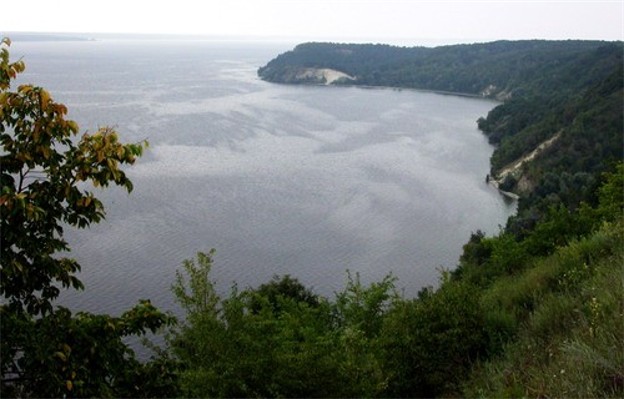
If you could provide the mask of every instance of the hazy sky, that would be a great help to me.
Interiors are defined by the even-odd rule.
[[[591,39],[622,40],[624,35],[624,0],[610,1],[512,1],[506,0],[486,1],[331,0],[94,0],[16,0],[4,9],[0,24],[2,31],[160,33],[253,36],[275,36],[283,38],[322,40],[391,41],[395,39],[433,39],[452,42],[464,42],[500,39]]]

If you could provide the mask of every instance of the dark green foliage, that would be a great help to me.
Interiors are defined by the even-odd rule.
[[[364,288],[357,280],[351,280],[335,304],[313,294],[296,280],[289,277],[278,278],[255,289],[233,290],[226,300],[217,296],[208,277],[212,264],[212,255],[199,254],[197,262],[189,261],[184,262],[184,274],[180,273],[173,288],[179,301],[187,312],[186,323],[176,330],[170,340],[171,348],[184,366],[181,378],[182,393],[187,396],[248,397],[268,396],[301,397],[371,396],[382,392],[384,385],[384,375],[379,354],[376,349],[382,318],[391,295],[391,278]],[[206,302],[192,299],[209,298]],[[195,306],[201,302],[207,306]]]
[[[571,242],[589,234],[595,230],[605,221],[616,221],[622,218],[624,202],[624,168],[620,162],[613,172],[604,174],[602,185],[596,190],[597,202],[594,208],[586,204],[574,210],[569,209],[561,204],[548,208],[540,220],[520,231],[505,231],[494,237],[487,237],[481,232],[473,233],[468,243],[464,245],[463,252],[458,266],[452,273],[453,278],[471,282],[484,288],[502,276],[518,273],[532,263],[534,258],[552,254],[556,249],[567,245]]]
[[[492,159],[492,170],[496,171],[528,152],[533,150],[540,144],[557,133],[562,133],[560,138],[539,159],[539,169],[559,174],[562,170],[571,173],[604,171],[613,160],[621,159],[622,153],[622,104],[624,99],[622,95],[622,47],[616,47],[611,50],[617,57],[607,74],[591,84],[579,87],[571,82],[554,92],[519,99],[513,98],[490,112],[487,118],[479,123],[479,127],[489,136],[491,141],[500,145]],[[513,122],[527,114],[539,117],[525,124],[513,125]],[[539,99],[546,98],[548,103]]]
[[[456,391],[461,376],[465,374],[474,360],[487,353],[490,335],[498,334],[499,326],[485,319],[481,311],[478,290],[470,283],[452,283],[447,278],[439,291],[425,290],[417,301],[401,299],[394,291],[394,279],[388,277],[367,287],[362,285],[358,277],[348,277],[347,286],[333,302],[315,295],[312,304],[297,295],[274,294],[279,286],[296,287],[296,293],[311,294],[292,278],[275,279],[270,283],[240,292],[235,288],[226,300],[215,295],[213,285],[208,278],[212,264],[211,256],[199,254],[197,262],[186,261],[173,289],[187,311],[186,323],[175,330],[170,341],[171,348],[183,366],[180,382],[184,396],[253,397],[263,396],[306,397],[347,397],[380,396],[426,397]],[[200,308],[194,305],[201,302],[209,305]]]
[[[432,397],[455,391],[456,385],[475,359],[485,351],[488,340],[484,317],[480,309],[478,291],[469,284],[453,284],[443,283],[442,287],[434,293],[423,295],[417,300],[400,302],[393,307],[384,321],[384,327],[381,340],[386,358],[385,369],[392,372],[387,390],[384,395],[394,397]]]
[[[212,264],[212,254],[199,254],[197,262],[189,261],[184,262],[184,273],[178,273],[178,279],[173,288],[176,297],[187,313],[186,322],[176,330],[170,342],[173,351],[185,367],[180,378],[183,396],[245,397],[274,396],[328,396],[336,386],[332,381],[338,373],[331,351],[331,338],[324,335],[330,322],[328,305],[318,301],[312,307],[306,302],[292,296],[278,294],[272,289],[281,286],[278,280],[265,285],[261,289],[239,292],[234,288],[228,299],[222,300],[215,292],[209,275]],[[285,278],[283,285],[290,287],[301,287],[296,280]],[[323,385],[315,385],[313,381],[326,381]]]
[[[499,185],[499,189],[503,191],[509,192],[513,190],[517,184],[517,180],[512,174],[508,174],[503,181]]]
[[[404,87],[466,93],[480,95],[486,91],[490,96],[512,91],[520,95],[537,88],[551,90],[570,80],[580,83],[592,80],[593,75],[581,75],[578,69],[569,67],[564,75],[558,73],[562,64],[566,66],[591,51],[605,44],[604,42],[574,41],[515,41],[502,41],[480,44],[444,46],[435,48],[417,47],[412,48],[367,44],[309,43],[298,45],[294,50],[280,55],[257,72],[263,79],[275,82],[295,82],[296,71],[302,67],[331,68],[339,70],[356,77],[355,84],[380,86]],[[582,61],[579,65],[597,74],[601,73],[601,67],[593,67],[591,59]],[[606,59],[604,52],[596,55]]]
[[[346,289],[337,295],[335,303],[335,316],[337,320],[337,324],[342,327],[351,327],[356,328],[360,331],[367,337],[376,337],[380,332],[382,316],[386,313],[389,305],[398,299],[397,294],[393,292],[395,279],[388,276],[378,283],[374,282],[369,287],[365,287],[361,284],[359,275],[356,275],[354,280],[348,272],[348,280]]]
[[[582,212],[571,212],[565,206],[560,205],[559,207],[551,207],[542,220],[535,228],[525,234],[523,245],[527,253],[533,256],[543,255],[547,255],[557,248],[564,246],[572,240],[591,232],[594,222],[594,218],[587,218]]]
[[[604,184],[598,189],[598,208],[597,206],[598,217],[608,221],[616,221],[621,219],[624,215],[624,162],[620,162],[612,173],[604,173]]]
[[[146,300],[119,317],[81,313],[74,315],[67,309],[59,308],[50,314],[37,319],[2,308],[1,316],[3,396],[61,397],[65,395],[82,397],[93,396],[108,397],[123,396],[134,397],[147,395],[150,385],[159,384],[158,390],[173,393],[168,384],[162,383],[172,371],[170,367],[155,368],[155,364],[141,364],[135,358],[133,352],[121,338],[143,335],[148,331],[154,332],[171,321]]]
[[[250,300],[250,309],[254,312],[259,312],[266,302],[272,307],[274,312],[278,313],[282,310],[280,303],[287,299],[296,302],[304,302],[309,306],[314,307],[319,305],[319,300],[316,295],[304,286],[297,280],[288,275],[280,277],[275,275],[271,282],[260,285],[255,291],[255,295]]]
[[[552,139],[551,144],[541,152],[518,174],[522,177],[505,183],[505,189],[523,194],[519,204],[518,215],[508,221],[508,230],[520,235],[533,227],[536,221],[544,217],[550,207],[563,205],[571,210],[576,208],[583,202],[591,203],[596,200],[593,196],[598,185],[600,174],[612,169],[612,165],[623,158],[624,106],[624,75],[621,45],[612,44],[600,47],[579,60],[571,66],[589,68],[582,76],[597,74],[593,78],[567,82],[551,93],[543,92],[538,96],[521,99],[514,98],[491,111],[486,120],[482,120],[479,125],[493,141],[500,144],[491,158],[493,176],[510,163],[532,151],[547,140]],[[529,113],[541,117],[519,129],[509,124]],[[543,109],[535,112],[528,106],[523,110],[519,103],[532,101]],[[548,102],[540,102],[540,98],[545,96]],[[524,181],[524,187],[519,184],[520,180]]]

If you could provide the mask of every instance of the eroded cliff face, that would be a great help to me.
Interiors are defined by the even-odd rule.
[[[281,83],[296,84],[308,84],[327,85],[342,84],[357,81],[356,77],[350,75],[341,71],[329,68],[297,67],[288,67],[279,77],[279,79],[273,79],[273,81],[277,81]],[[260,74],[262,77],[262,72]]]
[[[511,196],[515,196],[505,191],[509,185],[508,180],[513,178],[514,183],[512,188],[515,193],[521,195],[527,195],[535,189],[537,183],[523,172],[525,165],[531,162],[545,150],[554,144],[561,136],[561,130],[552,137],[538,145],[535,149],[501,169],[493,176],[489,178],[489,182]]]
[[[329,85],[339,83],[345,83],[356,80],[356,78],[340,71],[328,68],[303,68],[295,75],[295,79],[300,80],[303,82],[313,83]]]
[[[498,87],[493,84],[490,84],[482,90],[479,94],[483,97],[495,99],[502,102],[506,101],[511,99],[512,95],[511,91],[504,90]]]

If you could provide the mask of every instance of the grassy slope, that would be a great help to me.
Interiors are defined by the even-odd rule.
[[[489,316],[501,318],[503,323],[517,327],[517,336],[507,344],[499,356],[475,366],[471,376],[464,386],[463,394],[469,397],[485,396],[490,397],[621,397],[624,393],[624,292],[623,283],[624,247],[624,228],[621,222],[605,224],[595,234],[558,249],[554,254],[536,261],[520,274],[499,278],[483,293],[482,304]]]

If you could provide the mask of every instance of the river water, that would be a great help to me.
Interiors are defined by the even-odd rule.
[[[497,104],[486,100],[406,90],[275,85],[258,80],[256,70],[278,54],[291,48],[293,43],[263,43],[196,41],[105,40],[84,42],[15,42],[11,48],[12,58],[23,57],[28,69],[20,80],[47,87],[57,101],[65,103],[82,130],[93,131],[105,124],[116,128],[125,142],[147,139],[151,145],[143,158],[127,171],[136,188],[130,195],[117,188],[96,191],[107,207],[107,220],[86,230],[65,230],[73,255],[81,264],[85,292],[66,292],[59,302],[74,309],[117,314],[145,297],[163,309],[176,311],[169,288],[182,261],[194,257],[197,251],[217,250],[212,276],[222,294],[235,282],[242,288],[267,282],[274,274],[290,274],[321,295],[331,296],[345,285],[346,270],[359,273],[363,282],[377,281],[390,272],[398,278],[397,287],[411,297],[423,286],[437,284],[440,268],[453,268],[471,232],[479,229],[494,235],[516,207],[484,182],[492,149],[474,122]]]

